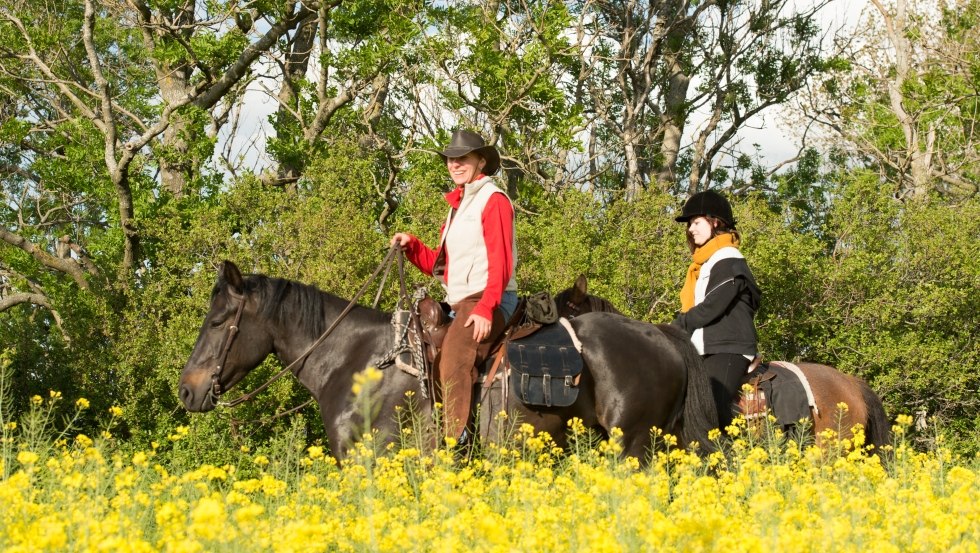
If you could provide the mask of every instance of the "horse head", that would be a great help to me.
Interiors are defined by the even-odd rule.
[[[607,299],[588,294],[588,283],[586,275],[582,274],[577,277],[573,286],[558,293],[554,297],[558,310],[559,316],[569,319],[594,311],[620,313]]]
[[[577,277],[573,286],[562,291],[556,294],[554,298],[558,309],[559,317],[572,318],[588,311],[588,304],[587,279],[583,273]]]
[[[273,351],[273,336],[259,316],[258,301],[255,293],[250,293],[248,283],[234,263],[225,260],[218,271],[218,277],[212,292],[210,307],[201,328],[193,350],[181,373],[178,390],[179,397],[187,410],[193,412],[202,412],[214,409],[221,394],[234,386]]]

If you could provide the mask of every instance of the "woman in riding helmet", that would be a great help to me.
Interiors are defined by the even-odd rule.
[[[747,263],[739,250],[740,238],[729,202],[718,192],[710,190],[691,195],[675,221],[687,224],[687,243],[693,255],[681,293],[681,308],[673,323],[691,334],[691,340],[702,357],[710,378],[722,430],[732,422],[733,400],[738,398],[741,381],[757,352],[757,334],[753,318],[760,305],[761,294]]]

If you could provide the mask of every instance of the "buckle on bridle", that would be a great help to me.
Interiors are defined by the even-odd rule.
[[[214,404],[218,405],[218,400],[223,393],[221,387],[219,376],[222,368],[219,366],[216,371],[211,377],[211,385],[209,389],[208,394]]]
[[[218,395],[221,395],[222,391],[221,388],[219,375],[220,375],[221,368],[219,366],[218,369],[211,377],[212,383],[211,389]]]

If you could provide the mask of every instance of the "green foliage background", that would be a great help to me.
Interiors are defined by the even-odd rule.
[[[745,252],[764,293],[764,303],[757,319],[765,358],[824,362],[867,379],[882,397],[891,416],[923,410],[955,435],[959,448],[972,451],[979,422],[975,408],[980,350],[975,337],[980,321],[980,263],[975,238],[980,232],[980,203],[973,199],[954,206],[937,201],[899,205],[872,175],[846,174],[833,190],[836,200],[817,233],[795,231],[793,207],[755,195],[734,202]],[[303,402],[309,393],[286,380],[253,403],[229,413],[188,417],[179,407],[175,393],[177,379],[204,317],[217,262],[228,258],[251,270],[315,284],[342,297],[351,297],[384,256],[389,234],[375,224],[368,153],[339,150],[311,163],[317,171],[293,194],[243,181],[160,225],[158,235],[181,236],[161,249],[158,266],[146,271],[120,326],[125,337],[104,354],[113,361],[114,386],[100,389],[80,382],[72,391],[121,403],[137,439],[160,439],[178,425],[192,423],[199,435],[226,435],[230,417],[251,421]],[[519,281],[522,293],[565,288],[581,273],[589,276],[591,292],[608,298],[630,316],[654,322],[668,322],[678,306],[677,294],[689,259],[681,228],[672,219],[681,202],[668,195],[649,192],[632,202],[602,203],[586,192],[573,191],[527,204],[518,199]],[[392,226],[415,232],[432,243],[444,215],[442,178],[420,170]],[[239,387],[247,390],[266,379],[278,365],[270,360]],[[302,413],[311,439],[321,435],[317,411],[310,407]],[[243,440],[262,440],[269,428],[246,426],[237,430]],[[435,296],[440,292],[434,282],[412,270],[410,285],[427,285]],[[396,289],[391,281],[383,296],[383,307],[391,308]],[[60,382],[52,378],[29,391]],[[19,361],[30,351],[17,349]]]
[[[30,396],[54,390],[91,400],[93,414],[120,404],[128,437],[139,444],[165,441],[177,426],[191,425],[193,439],[180,442],[187,459],[220,458],[234,444],[262,444],[282,425],[297,424],[311,441],[323,437],[317,410],[307,407],[295,422],[249,423],[306,401],[309,392],[287,379],[236,411],[189,417],[177,401],[176,384],[205,314],[219,262],[229,258],[246,270],[310,283],[342,297],[351,297],[382,259],[393,231],[408,231],[434,245],[445,214],[446,168],[432,151],[448,139],[443,120],[491,133],[505,156],[502,181],[517,206],[521,293],[563,289],[584,273],[592,290],[637,319],[662,323],[672,319],[689,256],[676,213],[692,186],[722,189],[732,196],[746,255],[765,296],[757,322],[765,358],[824,362],[867,379],[883,398],[890,415],[923,412],[965,452],[980,451],[980,298],[980,199],[933,176],[927,193],[910,196],[907,175],[864,150],[851,153],[847,145],[805,150],[788,170],[771,174],[748,154],[714,164],[684,149],[664,182],[661,119],[645,112],[630,131],[645,136],[637,164],[642,174],[626,175],[618,125],[635,88],[618,88],[613,53],[592,65],[567,42],[567,28],[593,4],[538,2],[522,5],[357,1],[332,6],[319,61],[332,69],[326,84],[295,77],[292,97],[268,120],[277,133],[263,153],[299,176],[281,182],[233,164],[217,166],[218,101],[183,105],[169,121],[178,137],[152,137],[129,158],[121,151],[156,122],[165,104],[154,73],[185,70],[190,84],[205,90],[251,46],[255,30],[202,25],[185,45],[167,35],[148,48],[141,33],[107,3],[97,10],[92,58],[82,49],[54,47],[79,41],[84,22],[82,3],[65,0],[42,4],[18,1],[0,12],[0,232],[0,301],[34,291],[45,298],[0,309],[0,351],[10,360],[13,411],[26,411]],[[848,73],[856,64],[797,47],[816,36],[812,22],[788,18],[779,25],[802,25],[777,57],[765,17],[758,36],[716,35],[697,25],[677,40],[677,63],[710,86],[710,73],[726,63],[739,78],[726,93],[722,120],[761,104],[783,104],[785,88],[817,75],[813,83],[839,103],[841,134],[885,154],[921,146],[906,144],[882,83]],[[943,12],[941,33],[963,50],[969,70],[949,76],[929,63],[901,89],[909,110],[930,100],[918,122],[932,127],[959,179],[976,184],[975,91],[980,85],[974,20],[979,4],[969,1],[961,14]],[[698,50],[701,40],[764,40],[767,63],[712,56]],[[100,127],[100,92],[90,68],[93,57],[102,60],[115,124]],[[216,17],[241,16],[242,3],[220,2],[199,6]],[[772,3],[733,2],[731,14],[764,15]],[[278,6],[259,3],[250,15],[272,23],[285,17]],[[272,358],[239,386],[248,390],[279,368]],[[668,64],[648,68],[662,96],[670,86]],[[185,181],[169,190],[161,175],[165,166],[185,171]],[[687,102],[667,103],[677,121],[692,117]],[[327,118],[316,114],[346,92],[352,97]],[[411,286],[424,285],[438,297],[438,284],[411,270]],[[293,44],[277,35],[268,52],[284,57]],[[428,95],[437,95],[444,111],[411,118],[427,109]],[[391,282],[381,295],[381,308],[391,309],[397,288]],[[226,90],[228,105],[246,103],[241,89]],[[83,252],[55,257],[64,238]],[[713,167],[691,183],[694,166]],[[153,3],[152,9],[175,10],[176,3]],[[34,38],[39,59],[25,56]],[[137,257],[128,266],[124,260],[128,245]],[[73,102],[63,90],[82,91]],[[132,214],[120,208],[131,196]],[[616,34],[611,26],[589,32]]]

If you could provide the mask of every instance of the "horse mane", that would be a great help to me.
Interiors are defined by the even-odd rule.
[[[259,315],[274,321],[281,325],[290,323],[298,325],[300,331],[311,336],[319,336],[326,330],[328,306],[341,300],[337,297],[311,286],[294,281],[257,274],[252,274],[245,278],[246,293],[258,294],[260,310]]]
[[[693,348],[690,335],[688,332],[675,325],[667,323],[657,323],[656,326],[677,344],[682,344],[689,345]]]
[[[579,305],[585,307],[580,309],[582,313],[593,312],[610,312],[618,314],[624,314],[619,310],[610,301],[602,297],[586,294],[586,300]],[[560,312],[565,304],[570,301],[574,288],[567,288],[557,293],[554,298]]]
[[[588,295],[587,298],[592,312],[611,312],[619,314],[622,314],[609,300],[595,295]]]

